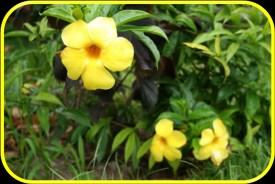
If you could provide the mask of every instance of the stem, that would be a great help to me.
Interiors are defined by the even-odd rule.
[[[112,121],[111,123],[118,126],[125,128],[129,127],[125,125],[115,121]]]
[[[118,83],[114,90],[115,91],[119,89],[119,88],[123,83],[126,79],[132,70],[133,68],[132,66],[130,69],[125,75]]]

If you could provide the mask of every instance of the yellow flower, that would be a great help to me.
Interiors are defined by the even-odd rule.
[[[196,159],[201,160],[205,160],[211,158],[212,162],[217,166],[221,164],[223,160],[227,158],[229,154],[229,151],[227,147],[228,143],[229,135],[225,126],[221,120],[216,118],[213,122],[213,126],[214,132],[212,129],[208,128],[202,131],[201,136],[201,138],[199,142],[200,146],[199,150],[193,152]]]
[[[77,80],[81,76],[85,88],[89,90],[104,89],[109,89],[113,87],[116,81],[108,70],[114,72],[119,71],[123,71],[131,65],[133,60],[134,50],[132,44],[126,39],[122,37],[118,37],[115,23],[112,18],[102,17],[98,17],[88,23],[79,20],[72,23],[65,27],[62,33],[61,37],[64,43],[67,47],[61,52],[61,58],[62,62],[66,68],[68,77],[73,80]]]
[[[156,124],[155,128],[156,134],[154,135],[150,149],[152,155],[155,161],[160,162],[163,160],[163,155],[167,160],[172,161],[179,159],[181,159],[182,155],[180,150],[177,149],[187,144],[186,143],[186,139],[185,135],[181,132],[176,130],[173,130],[173,123],[171,120],[167,119],[162,119]]]

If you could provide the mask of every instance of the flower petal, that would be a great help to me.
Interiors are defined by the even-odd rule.
[[[61,36],[62,39],[64,44],[67,46],[74,48],[83,48],[88,47],[92,43],[89,35],[87,23],[81,20],[79,20],[77,21],[72,23],[66,26],[63,30]]]
[[[219,137],[228,138],[229,136],[226,128],[223,123],[220,119],[216,119],[213,121],[213,125],[214,131],[216,136]]]
[[[102,50],[102,55],[101,53],[100,58],[106,67],[112,71],[121,71],[131,66],[133,59],[134,54],[134,50],[133,46],[130,41],[122,37],[119,37],[115,39]]]
[[[199,142],[200,145],[203,146],[208,144],[212,142],[214,139],[215,138],[214,133],[212,130],[213,129],[208,128],[208,129],[203,130],[201,134],[201,138]]]
[[[178,150],[178,149],[171,147],[167,146],[163,153],[165,158],[170,161],[174,161],[175,160],[180,159],[182,158],[182,154],[181,151]]]
[[[167,138],[166,137],[173,132],[173,122],[171,120],[167,119],[162,119],[156,124],[155,129],[157,135]]]
[[[229,155],[229,151],[226,149],[221,149],[213,151],[213,153],[211,157],[211,161],[215,164],[213,165],[219,166],[222,162],[222,161],[228,157]]]
[[[68,47],[66,47],[61,53],[61,60],[63,64],[66,68],[68,77],[73,80],[77,80],[80,76],[84,70],[85,67],[88,60],[88,58],[84,49],[75,49]]]
[[[113,18],[102,17],[98,17],[94,19],[89,23],[88,24],[89,33],[93,43],[99,47],[103,48],[107,45],[114,39],[117,37],[117,32],[116,25],[113,19]]]
[[[200,147],[198,151],[195,151],[193,152],[196,159],[201,160],[205,160],[209,158],[210,158],[211,154],[212,156],[213,146],[210,144],[205,146]]]
[[[226,138],[217,138],[213,145],[218,148],[226,148],[228,144],[228,139]]]
[[[153,157],[155,161],[160,162],[163,160],[163,150],[160,150],[158,146],[159,145],[153,144],[155,145],[151,145],[150,150]]]
[[[186,144],[187,138],[186,140],[186,136],[181,132],[176,130],[174,131],[169,135],[166,138],[167,144],[172,147],[179,148]]]
[[[86,67],[82,75],[82,80],[84,84],[84,87],[89,90],[104,89],[109,89],[113,87],[115,83],[115,79],[113,77],[104,67],[102,63],[98,59],[97,61],[93,60],[94,61],[90,61]]]

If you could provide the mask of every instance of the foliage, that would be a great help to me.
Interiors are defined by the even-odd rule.
[[[265,16],[253,7],[241,5],[95,5],[52,5],[48,6],[36,5],[32,7],[22,7],[10,17],[5,32],[5,152],[8,165],[20,176],[30,179],[158,179],[162,178],[197,179],[249,179],[257,175],[266,167],[270,154],[270,107],[271,75],[270,26]],[[114,73],[117,82],[114,88],[107,90],[87,91],[81,88],[80,81],[73,81],[67,78],[65,69],[58,56],[63,46],[60,36],[62,29],[68,24],[80,18],[88,22],[99,16],[109,16],[114,18],[120,36],[126,37],[134,44],[135,54],[134,65],[123,73]],[[180,130],[187,136],[187,145],[181,149],[183,157],[179,162],[155,163],[149,152],[156,121],[165,118],[172,120],[176,129]],[[231,151],[229,158],[218,168],[206,161],[200,162],[195,160],[191,150],[197,149],[201,131],[212,126],[212,121],[217,118],[222,119],[230,133],[229,147]],[[28,17],[24,21],[18,16],[18,12]],[[32,10],[33,14],[27,12]],[[261,162],[257,165],[259,158]]]

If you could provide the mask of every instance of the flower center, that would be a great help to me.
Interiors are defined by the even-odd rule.
[[[212,142],[214,144],[218,143],[219,142],[219,138],[217,137],[215,137]]]
[[[89,46],[87,49],[86,49],[88,53],[89,56],[93,58],[98,58],[101,52],[101,50],[98,46],[94,45]]]
[[[160,137],[159,141],[160,141],[161,144],[166,145],[167,143],[166,139],[164,137]]]

